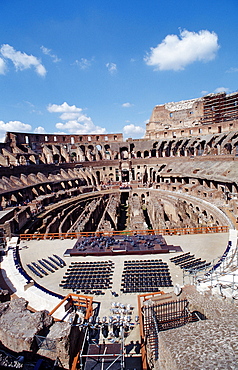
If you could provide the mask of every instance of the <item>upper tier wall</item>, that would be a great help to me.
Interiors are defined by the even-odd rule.
[[[238,114],[238,93],[234,93],[227,95],[223,92],[218,94],[212,94],[196,99],[168,103],[163,105],[158,105],[154,108],[149,122],[146,126],[146,138],[151,139],[167,137],[194,136],[203,132],[202,134],[227,132],[229,131],[236,130],[238,126],[237,122]]]

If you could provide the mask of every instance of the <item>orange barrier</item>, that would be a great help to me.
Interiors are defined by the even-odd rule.
[[[130,236],[137,235],[179,235],[196,234],[219,233],[224,233],[229,231],[229,226],[208,226],[210,227],[174,228],[168,229],[146,230],[129,230],[119,231],[97,232],[81,232],[59,233],[37,234],[38,233],[32,234],[20,234],[20,240],[39,240],[68,239],[78,239],[79,237],[102,236],[109,236],[126,235]]]
[[[91,316],[93,312],[92,305],[93,301],[93,297],[92,296],[80,295],[73,293],[71,293],[62,299],[62,300],[49,314],[49,315],[53,315],[54,312],[57,311],[58,308],[67,301],[69,302],[70,306],[76,306],[80,309],[86,310],[85,311],[85,319],[88,320],[90,316]]]

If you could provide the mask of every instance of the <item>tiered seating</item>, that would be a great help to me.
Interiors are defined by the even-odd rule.
[[[113,261],[102,261],[98,262],[72,262],[68,268],[60,284],[59,285],[64,289],[69,289],[79,293],[80,291],[85,294],[95,294],[97,295],[106,293],[101,290],[112,288],[112,277],[114,265]]]
[[[210,266],[211,264],[210,262],[208,263],[200,258],[195,258],[194,255],[191,255],[190,252],[188,252],[181,255],[171,258],[170,261],[175,263],[175,265],[179,265],[181,269],[191,272],[191,273],[200,270],[202,270]]]
[[[158,259],[159,260],[133,260],[124,262],[124,268],[122,276],[122,287],[121,291],[124,293],[147,292],[155,292],[159,290],[159,287],[169,287],[173,286],[170,274],[167,264]]]

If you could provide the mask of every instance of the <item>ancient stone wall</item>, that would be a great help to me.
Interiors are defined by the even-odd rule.
[[[143,214],[141,200],[138,194],[134,192],[130,194],[128,201],[129,206],[128,209],[128,221],[127,228],[130,230],[142,230],[146,228],[146,226]]]
[[[73,352],[75,352],[75,348],[78,348],[79,344],[82,339],[81,334],[79,327],[74,327],[67,322],[54,322],[52,326],[50,327],[49,332],[46,337],[46,341],[51,341],[53,349],[53,351],[47,350],[44,345],[37,351],[37,355],[43,356],[49,358],[54,361],[58,357],[65,370],[66,369],[69,369],[73,359],[72,358]]]
[[[15,299],[9,302],[1,303],[0,306],[0,335],[1,341],[6,347],[15,352],[28,351],[26,352],[36,351],[36,345],[34,336],[37,334],[42,335],[52,324],[53,320],[46,311],[41,311],[34,313],[32,313],[26,309],[27,303],[23,298],[18,298],[20,299]]]
[[[195,99],[182,101],[174,103],[174,102],[156,106],[153,111],[149,122],[146,127],[146,133],[145,138],[150,139],[157,139],[180,137],[184,136],[185,137],[198,135],[202,133],[203,135],[221,133],[237,130],[238,126],[237,122],[238,114],[238,93],[235,93],[227,95],[223,92],[218,94],[211,94],[204,97]]]
[[[185,127],[192,127],[196,125],[200,124],[201,118],[203,111],[203,103],[202,99],[194,99],[192,100],[182,101],[175,103],[168,103],[164,105],[159,105],[154,108],[152,115],[148,124],[147,125],[147,131],[146,138],[151,136],[147,134],[150,132],[162,130],[168,130],[169,128],[176,129],[181,129]]]
[[[54,322],[54,321],[47,311],[30,312],[27,308],[27,301],[22,298],[17,298],[0,304],[0,340],[3,346],[14,352],[18,353],[23,352],[26,361],[33,360],[36,354],[50,359],[54,361],[58,358],[65,369],[69,369],[72,362],[75,351],[78,347],[79,340],[82,340],[81,333],[79,327],[74,327],[68,322]],[[72,313],[71,321],[74,322],[76,316]],[[49,348],[53,349],[50,352]],[[40,338],[36,339],[38,335]]]

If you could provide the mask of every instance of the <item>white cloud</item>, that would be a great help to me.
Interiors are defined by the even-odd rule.
[[[5,134],[7,131],[14,132],[28,132],[32,130],[32,129],[31,125],[23,123],[19,121],[10,121],[6,123],[5,123],[2,121],[0,121],[0,140],[2,143],[5,139]]]
[[[7,67],[5,62],[1,57],[0,60],[0,74],[5,74],[7,69]]]
[[[3,131],[9,131],[20,132],[24,132],[31,131],[32,128],[31,125],[23,123],[19,121],[10,121],[6,123],[5,123],[2,121],[0,121],[0,130]]]
[[[45,67],[41,64],[39,64],[35,66],[36,70],[36,71],[40,76],[44,76],[46,75],[46,71]]]
[[[27,55],[27,54],[23,52],[17,51],[11,46],[7,44],[5,44],[1,46],[0,51],[3,57],[12,61],[16,69],[17,70],[21,70],[28,69],[32,67],[34,67],[37,73],[38,74],[43,77],[46,75],[46,70],[44,66],[41,63],[39,59],[32,55]]]
[[[159,44],[155,48],[151,47],[150,51],[144,59],[147,65],[154,66],[156,70],[175,70],[173,71],[183,70],[188,65],[196,61],[201,61],[206,62],[214,59],[219,48],[218,41],[218,37],[215,32],[210,32],[207,30],[202,30],[197,33],[184,30],[181,31],[179,36],[171,34],[166,36],[164,40]]]
[[[145,133],[145,129],[143,127],[134,125],[135,124],[131,124],[124,126],[123,131],[123,132],[127,137],[129,136],[135,138],[139,138],[143,137]]]
[[[60,105],[54,104],[49,104],[47,108],[47,110],[51,113],[79,113],[83,110],[80,108],[78,108],[74,105],[70,106],[65,102]]]
[[[219,87],[215,89],[214,92],[217,93],[225,92],[228,93],[230,92],[230,89],[228,88],[223,87]]]
[[[47,108],[49,112],[54,113],[60,113],[60,118],[64,121],[68,121],[64,123],[60,122],[56,124],[56,128],[61,131],[65,131],[69,133],[82,134],[96,133],[101,134],[106,133],[106,129],[98,126],[94,125],[92,119],[84,114],[82,109],[75,106],[75,105],[71,106],[64,102],[63,104],[59,105],[54,104],[50,104]]]
[[[125,108],[129,108],[133,106],[134,105],[128,102],[127,103],[123,103],[122,106],[123,107]]]
[[[111,74],[113,74],[117,72],[117,65],[114,63],[107,63],[106,66],[108,70]]]
[[[79,115],[79,113],[75,113],[65,112],[66,113],[62,113],[60,116],[61,119],[64,120],[71,120],[78,119]]]
[[[93,57],[91,60],[84,58],[79,59],[81,60],[76,60],[74,64],[78,65],[80,69],[84,70],[89,68],[91,66],[94,59]]]
[[[34,133],[42,134],[46,133],[45,128],[41,126],[37,126],[39,127],[35,128]]]
[[[56,124],[56,128],[60,130],[63,130],[69,133],[80,134],[102,134],[106,133],[106,129],[98,126],[95,126],[92,121],[91,122],[90,119],[87,121],[84,120],[81,124],[78,120],[67,121],[69,122],[63,123],[58,123]]]
[[[40,47],[42,48],[40,48],[44,54],[50,56],[52,58],[54,63],[60,62],[62,60],[56,56],[58,55],[56,55],[51,52],[52,50],[47,48],[43,46]]]
[[[238,68],[234,67],[232,67],[225,72],[227,73],[234,73],[238,72]]]

